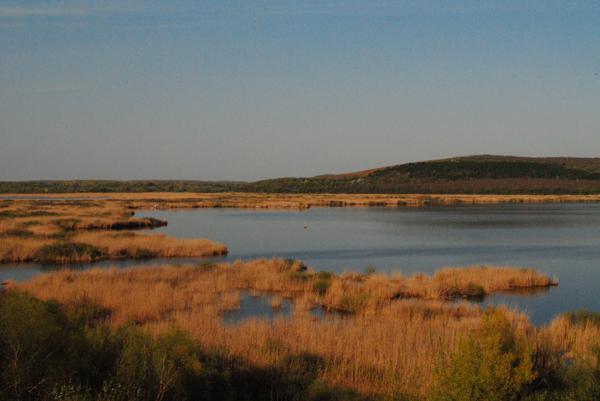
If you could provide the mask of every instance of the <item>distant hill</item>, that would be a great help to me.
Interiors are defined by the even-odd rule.
[[[100,180],[0,182],[0,193],[42,193],[93,192],[225,192],[230,191],[288,193],[450,193],[467,194],[471,193],[490,194],[600,194],[600,158],[538,157],[523,157],[488,155],[468,156],[403,164],[343,174],[333,174],[302,178],[280,178],[250,182],[225,182],[154,180],[132,181],[104,181]]]
[[[487,155],[470,156],[410,163],[344,174],[326,175],[308,178],[282,178],[255,182],[244,185],[245,190],[260,192],[303,192],[388,193],[496,193],[501,194],[526,193],[600,193],[600,158],[579,158],[549,157],[541,158]]]

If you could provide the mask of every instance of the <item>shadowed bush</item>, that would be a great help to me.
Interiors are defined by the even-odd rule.
[[[14,237],[21,238],[29,238],[34,236],[34,234],[32,231],[24,229],[11,229],[13,230],[8,230],[1,234],[4,236]]]
[[[578,325],[582,325],[589,324],[600,327],[600,313],[595,312],[587,310],[578,310],[580,311],[568,312],[563,315],[569,320],[571,324]]]
[[[324,400],[368,400],[350,391],[331,387],[317,381],[318,374],[324,365],[320,357],[305,353],[292,355],[277,365],[270,367],[256,367],[240,359],[213,352],[206,353],[184,332],[173,327],[159,335],[153,335],[133,325],[125,325],[115,330],[109,328],[110,311],[84,298],[63,305],[38,300],[24,293],[10,291],[0,294],[0,400],[45,401],[205,401],[235,400],[260,401],[269,399],[285,401]]]
[[[0,395],[2,399],[29,400],[36,400],[48,387],[49,383],[61,382],[63,377],[70,374],[69,364],[65,363],[69,358],[69,348],[71,344],[71,334],[66,323],[66,317],[55,303],[43,302],[24,294],[9,294],[0,296]]]
[[[35,254],[33,258],[35,260],[45,262],[68,262],[91,261],[98,260],[105,256],[105,252],[91,244],[74,242],[72,243],[58,243],[42,246]]]

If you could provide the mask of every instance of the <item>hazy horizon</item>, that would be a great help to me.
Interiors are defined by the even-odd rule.
[[[141,1],[26,1],[3,2],[0,8],[0,180],[71,179],[160,179],[243,180],[349,172],[414,161],[477,154],[596,157],[600,148],[600,4],[587,1],[302,1]]]

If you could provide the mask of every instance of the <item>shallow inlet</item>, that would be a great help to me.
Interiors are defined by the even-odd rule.
[[[236,325],[250,319],[264,319],[271,322],[277,319],[286,319],[291,317],[295,311],[295,306],[292,300],[285,298],[281,299],[281,304],[274,308],[272,304],[273,294],[252,294],[246,291],[240,297],[240,304],[238,309],[229,310],[222,313],[222,319],[225,324]],[[333,311],[326,311],[322,306],[313,306],[309,312],[314,319],[321,319],[336,316],[343,316],[343,314]]]

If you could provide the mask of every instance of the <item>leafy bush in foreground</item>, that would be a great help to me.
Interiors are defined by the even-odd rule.
[[[434,391],[431,400],[442,401],[514,401],[522,399],[526,391],[528,385],[532,383],[536,377],[533,367],[532,356],[532,351],[524,347],[523,342],[516,336],[511,324],[505,315],[496,311],[487,311],[484,320],[483,325],[476,333],[461,340],[457,352],[448,368],[440,372],[438,387]]]

